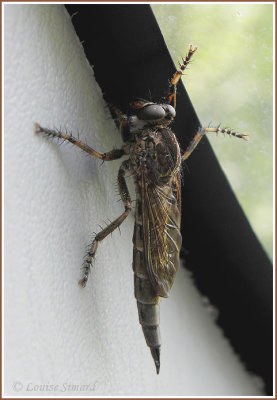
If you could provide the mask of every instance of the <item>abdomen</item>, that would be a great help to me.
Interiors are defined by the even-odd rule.
[[[161,344],[159,324],[159,296],[157,296],[153,288],[148,275],[144,252],[143,233],[141,214],[141,203],[139,198],[137,196],[136,209],[136,220],[134,229],[133,242],[134,246],[133,255],[133,262],[134,280],[135,296],[137,303],[139,317],[139,321],[142,326],[143,331],[147,345],[149,346],[156,366],[157,373],[159,373],[160,363],[160,348]]]

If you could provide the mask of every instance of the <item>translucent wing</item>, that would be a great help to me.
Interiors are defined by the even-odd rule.
[[[164,185],[160,186],[147,181],[147,177],[142,173],[142,212],[143,226],[144,244],[145,260],[147,264],[147,268],[151,282],[157,294],[162,297],[168,297],[172,285],[179,265],[179,253],[182,239],[180,232],[180,195],[179,174],[175,175],[170,182]]]

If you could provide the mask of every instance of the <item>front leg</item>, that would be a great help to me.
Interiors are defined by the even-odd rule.
[[[40,125],[36,123],[35,126],[35,134],[42,133],[49,137],[55,137],[62,140],[67,141],[78,147],[82,150],[91,155],[103,161],[109,161],[117,159],[122,157],[125,153],[126,152],[122,149],[115,149],[109,152],[105,153],[102,154],[96,151],[89,146],[73,136],[71,134],[63,133],[57,130],[53,130],[46,128],[41,127]]]
[[[129,193],[125,178],[125,171],[129,169],[129,160],[127,160],[122,163],[118,173],[117,181],[120,195],[125,207],[125,211],[116,219],[112,222],[105,228],[98,233],[96,235],[93,241],[90,246],[84,265],[83,277],[79,280],[79,284],[83,287],[85,287],[87,282],[90,269],[91,265],[96,253],[99,242],[103,240],[117,228],[119,227],[129,214],[132,208],[131,202],[131,198]]]
[[[180,69],[176,71],[172,78],[170,82],[169,91],[169,102],[176,110],[176,90],[177,84],[182,76],[184,71],[189,63],[192,56],[197,49],[197,46],[195,46],[189,45],[188,53],[183,61],[182,65],[180,65]]]

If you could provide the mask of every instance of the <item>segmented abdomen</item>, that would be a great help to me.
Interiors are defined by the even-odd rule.
[[[133,241],[134,245],[133,256],[134,285],[139,317],[139,321],[142,326],[143,331],[147,345],[149,346],[156,366],[157,373],[159,373],[160,363],[160,348],[161,344],[159,324],[159,296],[157,296],[150,281],[147,270],[147,265],[145,261],[143,237],[143,230],[141,214],[141,203],[140,198],[137,197],[136,208],[136,221],[134,229]]]

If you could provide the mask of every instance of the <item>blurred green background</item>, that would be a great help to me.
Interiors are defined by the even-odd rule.
[[[273,4],[230,4],[205,4],[151,4],[172,57],[177,66],[185,55],[189,44],[197,45],[198,49],[183,77],[183,81],[202,125],[206,126],[211,122],[212,126],[217,126],[220,122],[222,128],[230,128],[240,132],[249,132],[250,138],[248,142],[227,136],[210,134],[208,138],[234,191],[252,226],[272,261],[273,241],[273,10]]]

